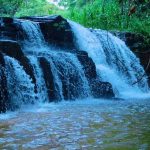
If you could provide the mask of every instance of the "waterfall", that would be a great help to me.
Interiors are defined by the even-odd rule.
[[[43,76],[42,70],[41,70],[39,62],[37,57],[35,56],[28,56],[29,61],[30,59],[30,64],[31,64],[34,70],[34,74],[37,82],[37,95],[36,95],[41,102],[44,102],[48,100],[47,90],[46,87],[45,82]]]
[[[43,47],[43,46],[45,43],[44,37],[40,29],[39,24],[28,20],[22,20],[21,22],[21,26],[23,30],[24,31],[26,36],[25,37],[25,41],[23,41],[24,46],[26,46],[26,49],[29,50],[29,44],[31,48],[32,46],[31,50],[32,49],[35,47],[39,47],[39,48]],[[38,50],[37,48],[36,50]]]
[[[106,31],[100,30],[93,30],[93,32],[86,28],[74,22],[70,21],[69,21],[75,37],[74,40],[76,45],[78,49],[82,50],[87,51],[90,56],[93,60],[95,62],[98,74],[102,81],[106,81],[111,83],[115,92],[116,95],[121,97],[125,97],[129,94],[136,94],[137,92],[141,93],[146,92],[148,91],[147,78],[145,74],[144,70],[140,64],[139,60],[131,51],[125,44],[125,43],[118,38],[114,36]]]
[[[37,95],[38,99],[42,99],[42,101],[44,101],[49,98],[47,93],[54,91],[54,95],[49,94],[50,98],[51,96],[57,100],[55,101],[66,99],[84,98],[88,96],[90,96],[90,89],[89,84],[85,76],[84,72],[80,63],[75,54],[70,54],[72,53],[62,51],[62,52],[57,48],[53,46],[47,45],[41,32],[40,27],[37,23],[30,21],[25,21],[21,20],[21,26],[26,36],[23,42],[23,51],[30,61],[30,63],[34,69],[34,72],[37,83]],[[49,67],[46,69],[49,69],[49,73],[53,79],[53,83],[51,83],[52,81],[45,81],[44,76],[42,72],[43,71],[41,67],[39,62],[41,58],[44,59]],[[54,84],[53,87],[50,87],[50,84]]]
[[[30,78],[25,72],[23,68],[19,63],[18,61],[13,58],[9,57],[10,56],[5,56],[6,72],[7,81],[8,95],[10,102],[11,100],[12,106],[13,107],[19,107],[24,104],[34,103],[35,101],[35,96],[36,96],[34,92],[34,85],[31,80]]]
[[[82,97],[89,96],[90,94],[90,90],[87,79],[86,78],[84,72],[80,63],[76,56],[74,54],[61,52],[55,53],[57,52],[51,52],[51,56],[56,67],[59,75],[61,78],[63,82],[64,80],[66,84],[67,82],[67,97],[71,98],[76,97],[80,98]]]
[[[71,35],[73,31],[75,48],[74,46],[65,48],[65,46],[61,47],[61,44],[55,45],[49,44],[44,40],[43,30],[41,31],[39,23],[31,21],[20,19],[18,24],[22,26],[17,26],[24,37],[22,37],[16,42],[9,40],[4,40],[0,43],[2,48],[0,58],[0,80],[4,81],[1,77],[5,77],[5,82],[2,82],[2,87],[0,84],[0,89],[6,89],[0,93],[0,102],[5,105],[4,101],[8,94],[8,102],[11,107],[10,109],[14,109],[20,107],[25,104],[30,104],[48,102],[56,102],[64,100],[71,100],[90,97],[92,96],[95,98],[105,97],[110,98],[114,96],[114,92],[117,97],[127,97],[137,93],[142,94],[148,91],[147,78],[143,69],[138,59],[125,44],[123,41],[104,30],[91,30],[71,21],[69,21],[72,31],[68,28]],[[65,36],[67,34],[61,33]],[[68,32],[68,31],[61,31],[63,32]]]

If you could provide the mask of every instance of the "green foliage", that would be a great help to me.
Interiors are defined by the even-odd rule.
[[[46,0],[30,0],[28,1],[22,5],[23,6],[19,9],[21,10],[17,12],[16,15],[17,16],[33,16],[42,15],[46,15],[52,12],[49,12],[50,6],[47,4]]]
[[[35,16],[44,15],[55,14],[59,14],[65,17],[66,18],[73,20],[87,27],[98,28],[104,29],[107,30],[119,30],[123,31],[123,30],[142,33],[146,35],[150,35],[150,4],[149,0],[61,0],[59,4],[65,6],[66,9],[62,10],[53,5],[49,4],[46,0],[0,0],[0,15],[3,16],[18,16],[16,17],[25,16]],[[132,6],[136,7],[136,12],[130,15],[129,14],[130,10]]]
[[[46,15],[51,14],[56,12],[57,8],[55,6],[51,5],[45,0],[0,0],[0,16],[12,16],[10,17],[17,16],[17,17],[24,16],[31,16]]]
[[[0,0],[0,15],[3,16],[14,16],[15,14],[19,9],[24,2],[23,0]]]
[[[80,23],[87,27],[99,28],[107,30],[119,30],[123,31],[124,30],[134,32],[138,32],[149,35],[150,31],[150,13],[147,5],[148,1],[146,1],[141,4],[133,2],[134,3],[129,3],[129,0],[126,0],[121,3],[122,0],[89,0],[88,2],[85,0],[80,0],[76,1],[76,5],[73,7],[70,6],[68,10],[65,11],[63,15],[65,16],[65,17]],[[136,12],[129,16],[129,12],[132,7],[132,5],[137,7]],[[81,1],[85,3],[82,3],[82,8],[80,4]]]

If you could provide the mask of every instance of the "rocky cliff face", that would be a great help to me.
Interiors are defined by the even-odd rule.
[[[35,70],[32,60],[30,60],[30,57],[34,57],[39,63],[40,68],[42,72],[48,96],[50,102],[59,100],[62,97],[58,95],[60,89],[54,80],[56,80],[56,76],[54,76],[54,71],[53,65],[55,65],[59,72],[58,75],[60,77],[62,84],[62,95],[65,100],[79,98],[80,96],[80,92],[74,88],[74,84],[77,88],[81,84],[79,79],[80,77],[80,73],[76,72],[76,65],[75,67],[72,61],[71,63],[69,58],[65,60],[62,56],[62,59],[71,66],[71,70],[67,69],[70,73],[70,77],[65,77],[65,68],[64,70],[65,65],[60,64],[59,59],[57,60],[54,58],[57,56],[52,56],[52,52],[41,54],[41,52],[36,55],[32,54],[32,51],[28,52],[29,53],[24,52],[24,42],[28,37],[27,33],[23,29],[21,24],[24,22],[31,21],[38,24],[43,36],[47,46],[50,45],[55,47],[55,51],[61,52],[61,53],[56,54],[60,57],[63,52],[67,58],[68,57],[67,53],[73,54],[77,58],[81,65],[85,76],[88,82],[92,96],[96,97],[114,97],[114,95],[111,84],[109,83],[102,82],[97,79],[97,74],[95,65],[93,61],[84,50],[82,51],[75,49],[72,32],[68,22],[60,16],[50,16],[46,17],[25,17],[17,19],[15,18],[1,18],[0,21],[0,92],[0,112],[4,112],[9,109],[14,108],[10,99],[11,96],[9,94],[11,89],[8,88],[8,84],[7,73],[5,63],[5,57],[8,56],[18,62],[25,72],[25,74],[29,77],[31,81],[34,86],[34,90],[35,96],[39,91],[38,78],[36,77]],[[72,67],[73,65],[75,70],[71,75]],[[14,88],[16,88],[18,84],[14,84]],[[13,67],[11,63],[9,67]],[[36,95],[34,99],[38,99]]]

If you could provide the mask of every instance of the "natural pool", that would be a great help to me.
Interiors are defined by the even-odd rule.
[[[5,114],[0,114],[0,149],[13,150],[28,150],[32,149],[41,150],[105,150],[150,150],[150,100],[113,100],[91,99],[87,100],[80,100],[68,102],[53,103],[49,104],[39,104],[35,106],[26,106],[20,110],[16,112],[9,112]]]

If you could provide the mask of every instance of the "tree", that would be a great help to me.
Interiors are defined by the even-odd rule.
[[[14,16],[16,12],[20,9],[21,5],[26,1],[23,0],[0,0],[0,13],[3,17],[3,15],[6,16]]]
[[[50,10],[50,6],[52,6],[46,1],[48,0],[0,0],[0,15],[3,16],[9,16],[11,17],[18,16],[39,15],[48,15],[48,14]]]

